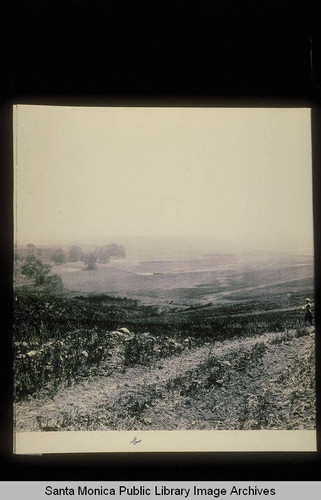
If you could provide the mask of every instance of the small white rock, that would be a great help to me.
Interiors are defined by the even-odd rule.
[[[28,352],[27,351],[27,356],[32,357],[37,354],[37,351],[33,350],[32,350]]]
[[[126,328],[118,328],[117,330],[121,332],[129,334],[131,332]]]

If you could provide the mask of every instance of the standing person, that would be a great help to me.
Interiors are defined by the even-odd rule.
[[[304,318],[306,323],[307,321],[311,324],[309,325],[312,325],[312,321],[313,319],[312,314],[312,310],[309,297],[308,299],[307,297],[305,306],[303,308],[305,311],[305,316]]]

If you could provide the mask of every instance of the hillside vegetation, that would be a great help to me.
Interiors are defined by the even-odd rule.
[[[87,378],[65,389],[61,388],[54,398],[46,397],[36,398],[16,404],[16,426],[19,431],[64,430],[109,430],[232,429],[315,429],[314,332],[312,328],[299,331],[286,331],[282,333],[267,334],[251,339],[238,339],[206,344],[156,362],[147,369],[136,364],[123,370],[117,370],[107,378],[104,365],[98,375]]]
[[[157,307],[139,305],[136,301],[129,299],[119,299],[105,295],[84,295],[72,297],[67,294],[59,295],[17,290],[14,303],[14,344],[15,394],[16,400],[23,399],[36,393],[46,391],[53,396],[60,385],[71,385],[78,377],[87,377],[97,373],[103,363],[107,366],[106,373],[110,374],[116,369],[125,368],[134,364],[148,366],[158,360],[194,347],[198,347],[207,342],[253,336],[254,337],[266,332],[278,332],[286,329],[302,329],[302,315],[301,310],[277,312],[272,310],[259,315],[254,313],[245,315],[239,314],[239,307],[218,308],[215,318],[201,308],[190,309],[188,315],[179,313],[173,314],[159,313]],[[122,332],[114,333],[118,328],[125,326],[132,334],[128,335]]]
[[[216,270],[211,268],[214,260],[203,261],[204,271],[199,268],[201,262],[191,261],[189,270],[183,272],[177,263],[150,263],[131,264],[125,260],[99,264],[99,269],[85,270],[83,263],[69,262],[54,266],[44,263],[34,253],[16,264],[14,300],[14,373],[15,425],[18,430],[177,429],[280,429],[315,428],[314,327],[305,327],[302,308],[305,297],[309,296],[313,302],[313,270],[309,262],[272,263],[244,268],[230,259],[221,260]]]

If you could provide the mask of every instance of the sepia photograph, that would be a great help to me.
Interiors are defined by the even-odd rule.
[[[15,105],[14,110],[14,323],[13,327],[14,375],[14,432],[16,453],[60,452],[87,451],[248,451],[316,451],[314,255],[310,108],[136,107],[110,107]]]

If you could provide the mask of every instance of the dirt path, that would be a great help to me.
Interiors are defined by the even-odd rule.
[[[142,387],[147,387],[156,384],[158,388],[163,386],[170,380],[186,374],[208,360],[211,355],[222,357],[230,351],[250,346],[260,342],[269,343],[281,333],[267,333],[257,337],[222,341],[192,349],[177,356],[159,360],[154,367],[132,367],[123,372],[116,372],[110,376],[94,376],[77,383],[71,387],[61,389],[53,399],[33,399],[29,401],[17,403],[15,409],[16,430],[21,431],[40,430],[36,417],[41,417],[43,422],[57,421],[59,417],[73,413],[82,414],[89,414],[91,409],[95,412],[100,408],[111,408],[123,393],[138,393]],[[314,327],[308,329],[313,332]]]

